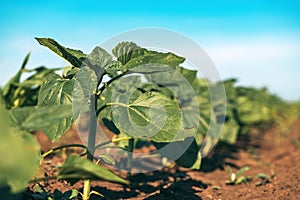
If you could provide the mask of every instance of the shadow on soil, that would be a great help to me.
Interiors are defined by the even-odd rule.
[[[176,170],[175,172],[165,171],[155,171],[150,173],[144,174],[136,174],[131,177],[131,186],[129,187],[124,186],[123,191],[113,191],[106,187],[99,187],[92,188],[99,192],[103,195],[112,199],[124,199],[137,197],[141,198],[141,194],[143,194],[143,199],[151,200],[154,199],[202,199],[194,194],[207,188],[207,185],[200,181],[195,180],[190,177],[184,172]],[[100,199],[102,198],[97,197],[96,197],[90,199]]]
[[[244,135],[239,135],[239,136],[235,144],[233,145],[223,142],[219,142],[216,146],[214,150],[209,154],[206,157],[202,158],[202,161],[200,171],[207,172],[212,172],[218,169],[224,170],[225,166],[229,166],[233,168],[239,169],[241,167],[236,165],[230,160],[234,161],[238,159],[237,154],[242,150],[247,151],[247,150],[255,148],[256,149],[261,147],[260,142],[263,135],[261,132],[258,137],[254,137],[250,138],[250,136],[246,134]]]
[[[211,172],[217,170],[215,169],[219,169],[224,170],[224,166],[226,165],[230,165],[228,166],[236,168],[239,166],[237,166],[232,163],[227,161],[228,160],[237,160],[236,154],[237,155],[240,149],[235,145],[231,145],[220,141],[213,151],[206,156],[207,157],[202,158],[202,161],[200,171],[207,172]]]

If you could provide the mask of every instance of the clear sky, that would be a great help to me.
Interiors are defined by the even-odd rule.
[[[198,43],[208,54],[214,62],[222,78],[228,78],[237,77],[241,85],[262,87],[266,86],[273,92],[288,100],[300,100],[300,0],[289,0],[281,1],[271,0],[201,1],[153,1],[74,1],[21,1],[1,0],[0,15],[0,86],[4,84],[7,79],[15,73],[20,66],[25,56],[30,50],[32,54],[28,67],[34,68],[41,64],[50,67],[61,67],[67,65],[64,61],[39,45],[33,37],[49,37],[54,38],[65,46],[81,49],[88,53],[96,46],[113,36],[122,32],[138,28],[151,27],[165,28],[177,31],[189,37]]]

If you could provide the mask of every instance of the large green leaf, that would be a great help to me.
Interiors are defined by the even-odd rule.
[[[106,104],[112,102],[119,101],[119,99],[122,99],[123,103],[125,101],[133,101],[142,93],[140,92],[139,91],[138,95],[132,95],[136,92],[138,92],[137,90],[141,84],[141,78],[142,77],[134,75],[136,76],[125,76],[121,78],[116,80],[113,82],[102,92],[98,101],[98,107],[104,106]],[[101,118],[105,117],[106,118],[113,119],[112,118],[110,118],[111,109],[107,108],[103,110],[102,111],[99,116]]]
[[[38,106],[49,106],[54,105],[71,104],[72,102],[72,95],[74,80],[64,79],[59,76],[60,75],[54,74],[53,75],[48,77],[41,87],[38,102]]]
[[[77,180],[87,179],[98,180],[103,180],[125,184],[128,184],[128,181],[125,180],[112,172],[106,168],[100,165],[98,165],[86,159],[76,156],[69,156],[64,163],[60,170],[58,175],[58,179],[65,179],[70,181],[70,182],[74,184]]]
[[[81,67],[82,63],[82,61],[86,58],[86,54],[79,50],[76,50],[64,47],[58,43],[53,39],[49,38],[35,38],[40,44],[48,48],[58,55],[63,58],[74,66],[77,67]]]
[[[103,92],[100,97],[98,101],[98,107],[104,106],[106,104],[116,100],[117,99],[123,99],[127,98],[128,102],[132,100],[133,101],[142,93],[136,89],[141,85],[141,81],[140,76],[126,76],[119,79],[110,84]],[[112,120],[112,109],[109,107],[100,112],[98,118],[103,121],[103,122],[107,127],[110,130],[115,133],[119,133],[119,131]],[[133,93],[139,93],[137,94],[132,95],[134,94]]]
[[[197,97],[197,93],[194,89],[199,90],[199,86],[194,88],[192,84],[196,78],[196,71],[192,70],[185,69],[181,67],[175,67],[174,69],[165,72],[152,74],[147,74],[146,77],[153,85],[159,85],[160,87],[155,89],[164,93],[170,96],[170,90],[172,95],[172,96],[178,100],[181,109],[182,117],[182,127],[193,128],[199,132],[200,131],[199,127],[201,120],[202,115],[200,113],[202,114],[202,110],[199,110],[200,107],[203,102],[200,102]],[[189,136],[195,136],[194,134]]]
[[[31,134],[23,132],[16,131],[16,129],[10,126],[9,112],[0,107],[0,122],[1,130],[0,139],[1,143],[0,148],[0,158],[1,162],[0,169],[0,188],[6,185],[10,186],[13,193],[21,191],[27,187],[28,181],[34,174],[38,168],[39,164],[40,157],[39,150],[39,146],[36,140]]]
[[[50,126],[50,128],[54,125],[52,124],[58,121],[58,120],[62,120],[71,116],[72,116],[72,106],[70,105],[59,105],[61,106],[53,105],[55,106],[39,107],[26,107],[9,110],[13,126],[16,127],[21,130],[26,131],[35,131],[40,130],[47,131]]]
[[[45,81],[41,87],[39,95],[38,104],[39,107],[51,106],[68,105],[72,105],[72,96],[74,80],[64,79],[60,77],[61,76],[54,74],[56,75],[49,76],[46,81]],[[59,139],[72,124],[72,117],[69,116],[62,119],[58,119],[53,121],[53,125],[45,130],[44,130],[46,135],[53,141]],[[55,113],[52,114],[55,115]]]
[[[181,115],[179,106],[177,102],[171,99],[160,93],[156,92],[142,93],[136,100],[131,103],[127,102],[127,99],[122,99],[122,96],[119,96],[119,101],[110,103],[112,106],[113,120],[116,125],[120,131],[134,137],[144,137],[151,138],[151,140],[158,142],[172,142],[175,138],[179,140],[185,139],[176,137],[181,128]]]

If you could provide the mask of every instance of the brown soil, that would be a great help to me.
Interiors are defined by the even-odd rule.
[[[118,184],[101,181],[96,181],[92,182],[93,189],[104,195],[108,199],[205,199],[203,200],[215,199],[300,199],[300,131],[300,119],[291,128],[289,134],[281,134],[274,129],[254,135],[250,140],[246,138],[240,138],[236,145],[219,144],[213,152],[207,157],[203,159],[201,170],[197,171],[190,170],[178,167],[168,168],[144,174],[137,174],[132,176],[132,186],[128,187]],[[250,170],[245,173],[245,175],[251,175],[252,180],[244,184],[234,185],[226,185],[225,181],[230,179],[226,166],[230,166],[235,172],[244,166],[249,166]],[[45,182],[40,184],[43,190],[52,192],[57,189],[63,192],[74,188],[82,191],[83,182],[81,181],[72,186],[64,181],[58,181],[54,180]],[[64,158],[60,155],[44,159],[41,174],[46,176],[50,176],[57,173],[57,166],[62,165]],[[271,176],[270,180],[264,181],[254,177],[259,173],[264,173]],[[39,139],[44,143],[41,147],[45,150],[50,148],[49,141]],[[71,136],[67,134],[63,140],[70,142]],[[101,199],[103,198],[93,195],[93,199]],[[32,191],[36,184],[31,184],[30,189]],[[79,139],[73,138],[73,142]],[[262,184],[257,185],[258,181]]]

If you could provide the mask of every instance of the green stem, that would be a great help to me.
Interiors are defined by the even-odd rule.
[[[114,77],[109,80],[108,82],[104,83],[104,85],[98,90],[98,94],[99,92],[101,94],[105,89],[106,88],[113,82],[118,79],[127,74],[128,74],[128,71],[125,72]]]
[[[117,106],[128,107],[128,105],[123,103],[115,102],[112,102],[108,103],[102,106],[96,111],[96,112],[97,117],[99,115],[101,111],[110,106]]]
[[[92,161],[93,161],[93,157],[95,150],[96,134],[97,120],[97,116],[95,110],[96,112],[97,108],[96,96],[97,95],[93,94],[90,99],[91,103],[90,108],[90,119],[89,123],[88,138],[88,154],[87,158]]]
[[[106,149],[119,149],[124,151],[128,151],[126,150],[128,149],[120,146],[104,146],[106,147],[101,147],[97,150]]]
[[[108,104],[106,104],[102,106],[96,111],[96,115],[98,116],[102,110],[103,110],[107,107],[111,105]]]
[[[93,94],[90,99],[90,104],[91,102],[90,109],[90,119],[89,123],[88,140],[88,146],[87,159],[93,162],[95,149],[96,137],[97,118],[96,112],[97,108],[96,94]],[[83,200],[89,200],[90,190],[91,181],[89,180],[84,180],[83,196]]]
[[[132,137],[130,140],[129,138],[128,145],[128,151],[127,166],[127,170],[128,170],[127,174],[127,178],[128,180],[131,176],[132,162],[132,158],[133,154],[132,154],[134,147],[134,140]]]
[[[80,147],[86,149],[86,146],[85,146],[81,144],[66,144],[68,145],[63,145],[52,149],[44,153],[42,156],[44,158],[49,155],[55,151],[65,148],[72,147]]]
[[[91,183],[90,180],[84,180],[83,196],[82,199],[85,200],[89,200],[90,192],[90,187],[91,189],[90,184]]]

